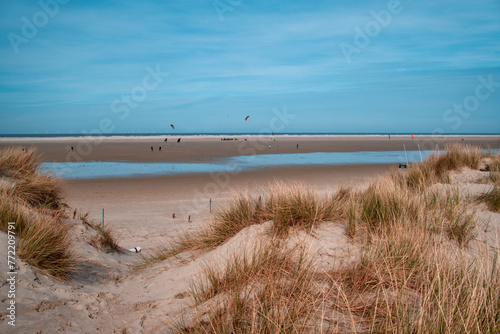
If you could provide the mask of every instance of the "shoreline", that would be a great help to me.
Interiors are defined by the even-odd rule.
[[[442,134],[420,133],[375,133],[359,134],[355,133],[351,134],[334,133],[330,134],[325,133],[311,134],[301,134],[297,133],[291,134],[280,134],[264,133],[262,134],[248,133],[206,134],[180,133],[167,133],[165,134],[114,134],[90,135],[86,134],[62,135],[0,135],[0,142],[13,140],[16,141],[28,141],[32,140],[41,141],[52,141],[81,139],[88,140],[142,140],[172,138],[176,138],[181,137],[187,139],[210,139],[233,138],[257,138],[261,137],[288,138],[354,138],[358,137],[363,138],[371,137],[380,138],[388,138],[389,134],[393,138],[407,138],[413,135],[415,139],[420,138],[449,138],[458,137],[463,138],[480,137],[484,138],[491,137],[500,137],[500,133],[482,134],[462,134],[458,133]]]
[[[34,146],[42,156],[43,162],[69,162],[92,161],[127,162],[206,162],[214,159],[248,155],[331,152],[395,151],[400,151],[404,148],[408,151],[443,149],[446,144],[461,143],[476,145],[488,149],[500,149],[500,135],[458,135],[430,136],[414,135],[413,139],[408,135],[397,135],[389,137],[384,135],[287,135],[237,136],[238,140],[223,141],[224,135],[202,137],[175,135],[177,136],[145,137],[128,137],[124,138],[106,137],[44,138],[37,140],[30,138],[0,138],[0,150],[12,146]],[[179,143],[175,138],[182,138]]]

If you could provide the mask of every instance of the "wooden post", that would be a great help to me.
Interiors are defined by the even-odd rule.
[[[405,144],[403,144],[405,153],[406,161],[407,167],[408,165],[408,161],[406,149]]]

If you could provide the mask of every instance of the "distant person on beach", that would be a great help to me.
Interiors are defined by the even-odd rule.
[[[161,151],[161,146],[159,146],[159,151]]]
[[[296,146],[297,150],[299,148],[299,144],[297,144]]]
[[[153,151],[154,150],[152,145],[151,147],[151,151]]]

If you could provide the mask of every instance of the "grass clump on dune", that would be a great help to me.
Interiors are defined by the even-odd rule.
[[[488,179],[487,177],[487,182],[493,184],[497,186],[500,186],[500,155],[496,154],[497,155],[491,155],[489,156],[489,160],[485,167],[485,171],[489,172]]]
[[[354,200],[360,205],[360,221],[368,226],[369,230],[375,232],[379,232],[390,231],[392,225],[399,223],[404,220],[414,220],[418,218],[418,209],[412,198],[406,189],[397,187],[388,177],[371,184],[368,189],[362,192]]]
[[[26,262],[32,266],[39,269],[48,274],[59,279],[67,279],[71,270],[74,269],[67,233],[69,228],[68,225],[62,222],[61,212],[48,214],[43,212],[33,211],[29,204],[21,201],[16,201],[12,198],[7,196],[4,191],[0,191],[0,229],[5,232],[8,230],[8,222],[14,222],[16,236],[18,242],[16,247],[17,255]]]
[[[37,172],[40,164],[39,159],[40,157],[36,154],[36,149],[32,148],[27,149],[19,147],[11,147],[2,151],[0,157],[0,176],[7,176],[14,177],[26,176],[31,175]]]
[[[313,277],[313,263],[305,254],[303,249],[287,249],[283,247],[282,240],[276,238],[270,242],[253,249],[250,254],[235,254],[227,260],[227,264],[221,270],[218,264],[207,264],[202,272],[202,277],[192,283],[192,293],[198,306],[203,309],[209,308],[207,320],[199,319],[189,324],[177,323],[173,325],[175,332],[194,333],[245,333],[302,332],[311,328],[318,319],[317,311],[320,303],[318,290],[316,289]]]
[[[445,151],[438,155],[433,155],[426,159],[425,163],[430,164],[434,169],[437,176],[441,176],[447,172],[453,170],[457,170],[463,167],[467,167],[473,169],[478,169],[481,160],[486,157],[486,153],[484,153],[482,149],[476,146],[466,146],[458,144],[447,146]]]
[[[335,203],[327,198],[320,198],[313,192],[298,184],[287,185],[282,182],[277,182],[268,189],[268,195],[264,203],[263,212],[264,220],[271,220],[274,222],[272,233],[282,236],[286,236],[291,228],[302,229],[307,231],[311,231],[314,225],[320,222],[334,219],[338,211],[336,210]]]
[[[450,183],[449,171],[458,170],[461,168],[466,167],[473,169],[478,169],[481,160],[487,156],[479,147],[473,146],[466,146],[458,144],[448,145],[445,151],[440,154],[432,154],[423,162],[411,164],[411,168],[405,174],[397,173],[393,173],[392,177],[403,186],[416,191],[420,191],[436,183]]]
[[[47,208],[53,210],[57,210],[64,207],[60,181],[47,174],[43,174],[35,173],[36,174],[29,175],[18,181],[14,189],[15,195],[24,200],[29,204],[36,207]]]
[[[333,293],[329,295],[334,309],[351,319],[345,332],[351,332],[360,327],[363,332],[444,333],[473,332],[477,333],[496,332],[500,323],[500,272],[488,256],[468,261],[459,251],[441,243],[437,244],[425,234],[423,230],[416,229],[408,230],[401,229],[392,234],[375,239],[362,255],[359,261],[347,267],[335,268],[327,274]]]
[[[0,157],[0,177],[5,176],[11,185],[9,191],[9,195],[16,197],[25,201],[30,205],[35,207],[46,208],[52,210],[58,210],[65,207],[62,194],[61,182],[57,179],[46,173],[41,173],[39,169],[40,163],[40,156],[37,155],[34,148],[9,148],[1,152]]]
[[[38,268],[52,276],[61,279],[68,279],[71,270],[75,269],[74,265],[74,261],[71,254],[69,241],[67,236],[69,228],[69,225],[63,223],[56,217],[46,216],[42,216],[31,221],[27,227],[20,235],[17,247],[18,255],[33,267]]]
[[[478,197],[478,200],[484,202],[491,211],[496,212],[500,212],[500,188],[496,185],[491,191]]]
[[[17,238],[17,255],[29,264],[59,279],[68,279],[70,272],[74,268],[68,240],[68,225],[63,222],[64,214],[62,209],[66,206],[63,202],[60,182],[49,175],[39,173],[39,158],[34,149],[11,148],[0,152],[0,217],[1,221],[0,229],[6,233],[8,226],[8,222],[15,222],[15,230]]]
[[[79,214],[79,219],[86,225],[96,232],[96,236],[89,241],[89,244],[95,248],[107,253],[111,253],[113,252],[118,253],[122,253],[122,249],[118,244],[110,228],[101,226],[98,222],[92,221],[88,219],[89,213]],[[73,215],[76,216],[76,209]]]

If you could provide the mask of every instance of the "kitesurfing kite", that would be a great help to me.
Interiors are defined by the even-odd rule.
[[[175,129],[174,125],[172,124],[169,125],[173,128],[171,129]]]
[[[245,121],[247,121],[250,116],[246,116]]]

